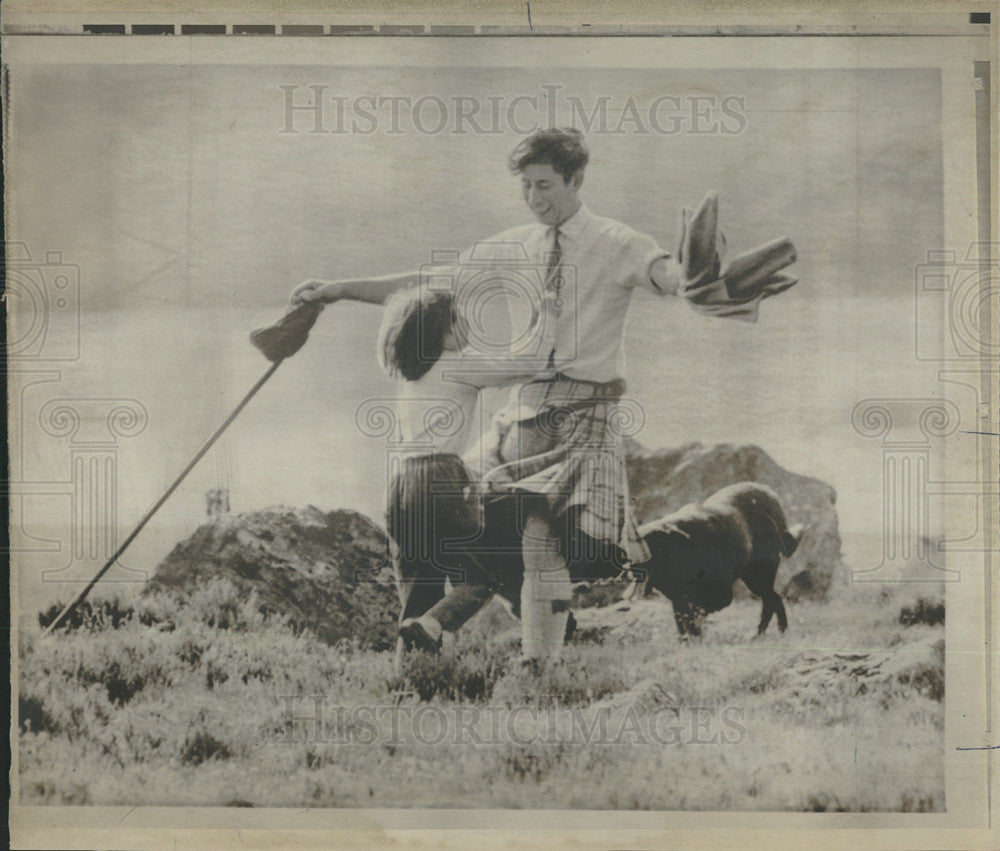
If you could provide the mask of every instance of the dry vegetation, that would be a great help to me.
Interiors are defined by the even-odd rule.
[[[540,674],[520,669],[512,642],[488,637],[481,623],[455,638],[440,657],[415,657],[403,679],[392,676],[392,654],[324,644],[261,612],[256,600],[240,600],[232,587],[217,581],[183,601],[163,593],[134,606],[112,601],[88,609],[73,628],[49,639],[21,636],[19,784],[23,804],[115,804],[388,807],[428,806],[845,811],[943,811],[943,666],[938,656],[908,649],[931,646],[945,634],[934,616],[923,621],[912,612],[938,609],[903,586],[840,588],[830,602],[790,605],[790,632],[749,642],[759,603],[743,601],[710,618],[702,644],[679,645],[668,604],[660,598],[631,604],[627,610],[581,609],[579,641],[568,647],[562,664]],[[324,724],[288,718],[314,716],[317,696]]]

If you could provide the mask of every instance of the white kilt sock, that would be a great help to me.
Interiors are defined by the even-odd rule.
[[[557,658],[563,646],[572,588],[568,569],[558,550],[558,543],[548,532],[547,524],[529,520],[525,530],[524,551],[525,572],[521,595],[522,656],[527,659]]]

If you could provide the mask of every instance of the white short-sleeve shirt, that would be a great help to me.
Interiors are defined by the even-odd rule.
[[[503,289],[508,303],[510,354],[534,360],[538,375],[559,372],[575,379],[604,382],[624,377],[623,329],[634,288],[642,288],[663,295],[649,274],[654,261],[671,256],[652,239],[619,222],[594,215],[584,204],[572,217],[559,226],[561,284],[557,292],[544,282],[553,244],[553,228],[538,224],[518,226],[474,245],[462,254],[462,284],[482,291],[459,301],[467,315],[475,312],[489,288]],[[493,284],[479,286],[491,273]]]
[[[393,443],[406,454],[453,453],[458,454],[467,449],[472,437],[480,389],[474,381],[457,379],[447,373],[460,365],[456,356],[446,352],[419,381],[398,381],[396,410],[397,416],[397,428]]]

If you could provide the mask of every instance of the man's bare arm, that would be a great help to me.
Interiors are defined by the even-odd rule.
[[[351,300],[374,304],[383,304],[395,292],[419,284],[421,277],[419,270],[373,278],[334,280],[310,279],[297,286],[292,292],[290,299],[292,306],[307,301],[320,301],[327,303],[343,300]]]

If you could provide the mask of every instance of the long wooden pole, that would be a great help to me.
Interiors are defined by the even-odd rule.
[[[138,524],[116,551],[86,586],[45,629],[43,636],[48,636],[64,622],[69,615],[87,596],[97,583],[128,547],[148,522],[227,428],[274,373],[282,361],[275,361],[244,397],[232,412],[201,448],[164,493],[142,518]]]

